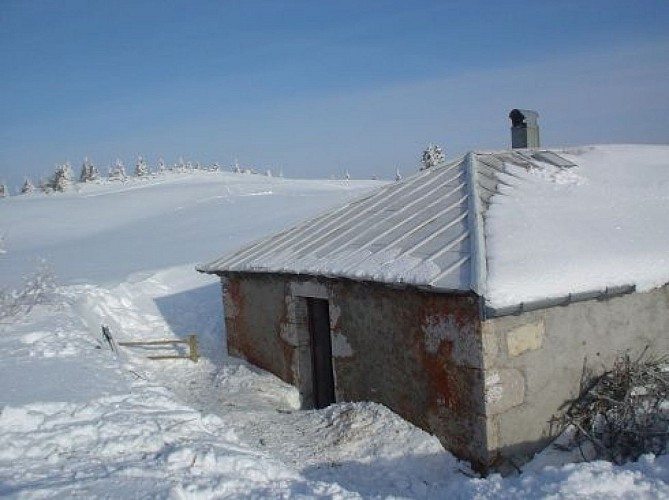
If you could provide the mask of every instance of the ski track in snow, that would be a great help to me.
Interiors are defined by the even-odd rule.
[[[116,498],[360,498],[669,498],[669,458],[648,456],[620,468],[605,462],[562,465],[566,456],[548,448],[525,467],[523,475],[507,478],[494,475],[484,479],[471,477],[468,466],[443,450],[437,439],[406,422],[381,405],[370,403],[341,403],[322,410],[298,411],[298,391],[275,377],[226,354],[219,281],[196,273],[180,247],[166,246],[147,237],[142,252],[167,254],[165,259],[182,263],[150,272],[141,258],[138,267],[109,259],[123,250],[128,240],[118,237],[119,221],[88,215],[90,228],[60,225],[53,235],[70,255],[77,254],[100,233],[108,249],[105,260],[96,254],[98,266],[108,265],[103,282],[89,278],[90,268],[59,268],[70,284],[59,289],[51,305],[42,305],[0,327],[0,496],[12,498],[93,497]],[[176,206],[205,207],[210,221],[216,220],[218,207],[239,207],[243,200],[258,200],[262,205],[244,205],[242,212],[222,212],[229,238],[240,244],[252,235],[236,219],[262,221],[274,197],[294,198],[299,204],[266,224],[282,227],[298,212],[308,216],[324,207],[324,194],[342,188],[341,201],[353,187],[318,183],[270,181],[251,176],[223,176],[220,186],[213,186],[209,176],[205,186],[195,186],[197,180],[187,178],[130,186],[85,186],[80,194],[17,200],[6,220],[16,220],[27,207],[33,216],[53,212],[54,221],[67,220],[81,209],[78,198],[105,193],[106,209],[130,202],[133,207],[142,206],[137,196],[152,193],[151,202],[162,203],[160,210],[154,207],[150,224],[163,224],[165,233],[193,220],[173,211]],[[115,353],[101,336],[100,325],[107,324],[115,340],[181,339],[197,333],[202,358],[197,364],[186,360],[152,361],[145,357],[165,349],[119,347]],[[18,262],[12,245],[37,252],[50,235],[39,228],[11,228],[2,272],[14,272]],[[127,209],[122,214],[142,227],[147,215]],[[213,228],[200,228],[202,246]],[[173,190],[175,182],[185,191],[177,196]],[[221,237],[208,244],[220,245]]]

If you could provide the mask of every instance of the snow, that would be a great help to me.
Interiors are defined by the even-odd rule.
[[[501,307],[583,292],[602,291],[607,287],[636,285],[637,291],[645,291],[669,283],[669,225],[665,222],[669,209],[669,146],[607,145],[560,151],[560,155],[576,164],[574,168],[562,169],[546,164],[540,169],[527,170],[513,165],[506,165],[514,177],[508,176],[503,180],[513,184],[494,197],[487,216],[486,229],[488,269],[487,299],[492,307]]]
[[[379,184],[369,181],[303,181],[238,174],[197,172],[118,183],[79,185],[79,191],[48,195],[33,194],[0,200],[0,234],[4,235],[4,254],[0,255],[0,287],[17,286],[39,258],[46,258],[62,284],[50,302],[0,325],[0,496],[14,498],[86,497],[91,498],[210,498],[214,497],[447,498],[669,498],[669,457],[645,456],[639,462],[619,467],[605,462],[563,464],[565,455],[548,448],[515,477],[474,478],[468,467],[443,449],[436,438],[412,426],[381,405],[370,403],[339,403],[322,410],[298,411],[297,391],[271,375],[226,354],[219,284],[215,278],[195,272],[192,265],[219,255],[360,194]],[[187,360],[151,361],[146,356],[180,349],[119,347],[115,353],[101,335],[100,324],[108,325],[116,341],[183,338],[195,332],[202,357],[197,364]],[[448,325],[437,325],[429,335],[447,335]]]

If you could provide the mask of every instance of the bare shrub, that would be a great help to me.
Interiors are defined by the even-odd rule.
[[[562,416],[556,419],[562,431],[572,425],[574,430],[572,441],[568,447],[572,449],[578,446],[584,459],[604,459],[619,464],[638,459],[642,454],[651,453],[658,455],[666,453],[669,436],[669,355],[649,356],[644,352],[638,359],[631,359],[628,354],[619,354],[610,370],[596,376],[584,368],[579,396],[563,405],[567,408]]]
[[[18,315],[27,313],[35,306],[39,304],[44,304],[49,302],[52,294],[56,288],[55,276],[44,262],[40,262],[36,270],[24,280],[22,287],[18,289],[0,289],[0,324],[9,322]]]

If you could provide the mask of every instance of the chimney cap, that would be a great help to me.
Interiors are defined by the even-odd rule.
[[[521,128],[534,127],[538,126],[537,120],[538,122],[539,113],[535,111],[531,110],[519,109],[515,108],[509,113],[509,117],[512,121],[512,126]]]

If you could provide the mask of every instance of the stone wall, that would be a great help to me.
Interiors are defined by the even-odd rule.
[[[478,300],[475,296],[433,294],[410,289],[392,289],[386,286],[364,283],[339,281],[332,284],[331,310],[333,345],[337,346],[334,356],[338,400],[355,401],[369,400],[381,403],[416,425],[436,435],[448,450],[479,465],[487,463],[483,394],[482,352]]]
[[[561,405],[577,394],[584,363],[591,369],[600,370],[611,365],[618,354],[627,351],[634,355],[643,351],[646,346],[657,352],[669,353],[669,287],[665,286],[647,293],[634,293],[606,300],[592,300],[487,320],[483,324],[483,337],[485,349],[486,413],[488,417],[488,446],[493,452],[521,464],[549,439],[549,419],[558,413]]]
[[[236,275],[223,279],[224,316],[227,336],[227,345],[229,354],[245,359],[251,363],[276,375],[285,381],[292,384],[296,382],[293,367],[294,347],[285,342],[281,337],[282,325],[286,323],[285,282],[267,275],[259,274],[246,278]]]
[[[228,276],[225,288],[225,314],[229,351],[275,374],[299,389],[303,407],[313,406],[311,364],[306,297],[323,298],[329,300],[336,401],[374,401],[385,405],[414,424],[436,435],[449,450],[477,464],[487,464],[485,409],[483,402],[484,380],[478,298],[472,295],[438,295],[410,289],[395,289],[375,284],[290,276],[253,274]]]
[[[481,321],[478,296],[470,295],[435,294],[411,289],[396,289],[376,284],[281,275],[245,274],[228,276],[225,287],[225,316],[229,352],[271,372],[299,389],[303,408],[313,407],[310,341],[306,297],[328,299],[336,401],[372,401],[381,403],[416,425],[436,435],[447,449],[482,470],[500,467],[507,458],[520,465],[548,441],[550,420],[564,402],[576,395],[584,363],[594,369],[610,366],[617,354],[624,351],[641,352],[647,345],[659,352],[669,352],[669,287],[605,300],[592,300]]]

